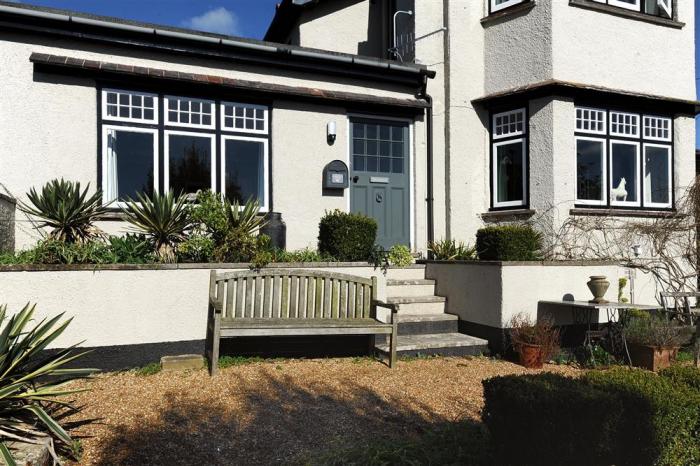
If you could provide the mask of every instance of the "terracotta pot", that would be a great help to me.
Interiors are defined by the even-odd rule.
[[[610,283],[605,276],[590,276],[590,280],[587,284],[595,299],[590,300],[589,302],[598,304],[609,303],[604,297],[610,285]]]
[[[644,368],[656,372],[669,367],[676,358],[680,347],[656,347],[643,345],[631,344],[628,345],[631,359],[634,366]]]
[[[544,357],[542,347],[539,345],[535,345],[523,343],[518,343],[516,346],[519,356],[520,364],[525,367],[531,369],[539,369],[543,367]]]

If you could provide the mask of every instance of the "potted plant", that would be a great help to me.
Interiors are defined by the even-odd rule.
[[[547,317],[541,318],[534,321],[527,313],[518,313],[512,317],[509,323],[511,342],[513,347],[519,356],[520,364],[527,368],[542,368],[544,362],[553,356],[559,347],[560,335],[560,331],[555,327],[552,319]]]
[[[670,366],[676,358],[679,349],[686,337],[683,328],[664,318],[647,315],[643,316],[635,316],[631,318],[625,330],[625,334],[628,345],[631,361],[634,366],[641,367],[656,372]]]

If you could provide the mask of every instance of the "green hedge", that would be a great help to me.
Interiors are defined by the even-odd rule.
[[[669,379],[676,384],[681,384],[696,390],[700,390],[700,370],[693,366],[687,366],[675,365],[663,370],[659,374]]]
[[[377,232],[377,224],[375,220],[361,214],[347,213],[336,210],[328,213],[320,220],[318,246],[319,252],[323,255],[332,257],[339,261],[367,261],[372,258]]]
[[[511,225],[504,226],[493,226],[480,229],[477,233],[476,238],[476,249],[480,260],[499,261],[532,261],[541,259],[540,252],[542,245],[541,233],[536,232],[531,226]]]
[[[492,435],[495,450],[500,456],[496,464],[511,465],[633,465],[637,466],[648,465],[669,466],[698,464],[700,460],[700,437],[698,433],[700,414],[700,392],[672,380],[646,371],[620,368],[603,372],[593,371],[576,380],[553,374],[498,377],[484,381],[485,403],[483,418]]]

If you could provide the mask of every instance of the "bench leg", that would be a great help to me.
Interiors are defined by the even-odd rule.
[[[390,368],[394,368],[396,364],[397,358],[396,352],[397,348],[397,325],[395,319],[393,323],[393,328],[392,332],[390,336],[390,350],[389,359],[390,357],[389,364]]]
[[[220,340],[220,314],[213,312],[211,312],[209,321],[207,327],[207,333],[206,350],[209,363],[209,367],[210,375],[213,376],[218,373],[218,364]]]

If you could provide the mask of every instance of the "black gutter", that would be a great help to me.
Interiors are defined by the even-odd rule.
[[[425,100],[429,105],[426,110],[427,142],[427,162],[426,170],[427,182],[426,187],[427,193],[426,197],[427,219],[427,239],[429,245],[434,242],[434,195],[433,170],[434,158],[433,141],[434,137],[433,120],[433,98],[427,92],[427,77],[419,93],[419,97]],[[432,251],[428,250],[428,258],[432,260],[433,256]]]

